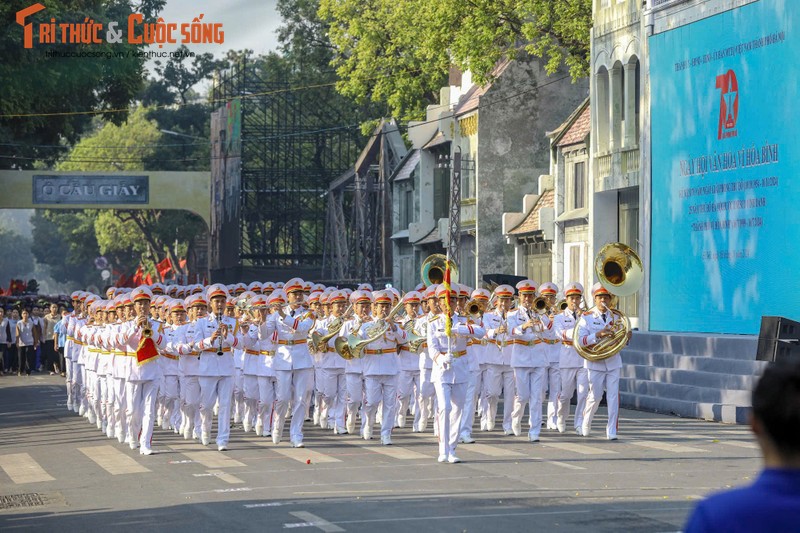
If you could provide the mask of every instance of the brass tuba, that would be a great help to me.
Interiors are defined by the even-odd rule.
[[[454,283],[458,283],[458,266],[452,261],[448,260],[446,256],[442,254],[431,254],[422,263],[420,272],[423,283],[427,286],[443,283],[448,265],[450,270],[450,281]]]
[[[636,253],[629,247],[621,243],[611,243],[604,246],[597,255],[595,259],[595,271],[601,285],[615,296],[626,296],[634,293],[641,287],[644,278],[642,262]],[[620,310],[610,307],[606,310],[614,317],[611,323],[612,336],[601,339],[598,343],[588,347],[580,345],[580,336],[577,324],[573,332],[573,345],[580,356],[589,361],[600,361],[611,357],[621,351],[627,343],[631,327],[628,317]]]
[[[320,353],[324,352],[327,350],[326,346],[330,339],[338,334],[353,306],[351,303],[341,317],[334,317],[328,326],[328,332],[324,335],[319,334],[317,331],[313,331],[310,335],[309,344],[314,346],[316,351]]]

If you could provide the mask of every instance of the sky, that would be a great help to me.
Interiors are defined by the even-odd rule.
[[[202,22],[222,23],[224,34],[224,44],[187,44],[190,51],[197,53],[211,52],[218,58],[222,58],[229,49],[239,50],[246,48],[253,50],[257,55],[277,49],[276,31],[281,22],[280,17],[276,10],[276,0],[168,0],[160,16],[168,23],[173,22],[177,24],[190,23],[202,13],[203,17]],[[171,51],[177,48],[177,45],[151,46],[150,50],[163,51]],[[154,60],[150,60],[147,67],[151,69]]]

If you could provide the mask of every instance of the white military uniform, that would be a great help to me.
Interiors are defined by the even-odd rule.
[[[318,386],[321,393],[321,402],[320,425],[324,430],[331,420],[335,434],[345,433],[346,385],[346,378],[345,374],[346,362],[335,350],[334,345],[336,338],[335,334],[327,343],[324,348],[325,352],[319,354],[319,381]],[[331,315],[318,324],[317,331],[322,337],[330,333],[330,328],[336,318]]]
[[[277,347],[273,362],[273,367],[276,377],[276,393],[275,412],[273,418],[272,437],[275,444],[280,442],[290,401],[292,406],[290,433],[290,440],[294,446],[302,445],[303,439],[302,425],[307,412],[308,392],[313,385],[313,362],[307,346],[308,333],[315,320],[301,308],[293,309],[286,307],[284,319],[277,313],[272,313],[259,330],[259,338],[263,340],[276,336],[273,340],[277,342]]]
[[[383,402],[383,412],[381,418],[381,439],[384,444],[390,444],[391,433],[396,417],[395,411],[397,402],[397,377],[399,370],[397,355],[397,345],[406,341],[406,333],[399,325],[395,324],[396,331],[392,331],[391,325],[387,325],[388,329],[381,337],[368,344],[363,350],[363,371],[365,386],[365,398],[362,422],[362,436],[366,439],[372,438],[372,430],[379,403]],[[380,327],[380,320],[362,324],[357,335],[363,339],[370,338],[370,329],[375,326]]]
[[[467,359],[467,339],[482,337],[485,332],[481,326],[467,324],[467,319],[457,315],[453,316],[449,343],[446,333],[446,317],[442,314],[429,324],[428,335],[429,350],[433,363],[432,379],[436,390],[438,405],[437,422],[439,430],[439,462],[458,462],[455,452],[458,441],[470,370],[470,365]],[[452,361],[448,362],[449,357]]]
[[[608,411],[608,420],[606,430],[607,439],[617,439],[619,404],[619,381],[622,364],[621,355],[618,353],[602,361],[585,361],[584,365],[588,372],[589,389],[582,426],[582,435],[589,436],[591,424],[605,388]],[[577,326],[579,330],[579,340],[583,346],[591,346],[597,343],[596,333],[602,330],[613,321],[613,314],[608,311],[601,313],[597,307],[591,312],[586,312],[581,317]]]
[[[548,362],[545,345],[542,341],[542,333],[550,328],[552,324],[546,316],[539,315],[539,322],[532,327],[523,330],[522,326],[535,312],[521,309],[508,314],[508,326],[513,339],[511,365],[514,370],[516,389],[516,395],[512,417],[514,433],[519,435],[525,404],[529,402],[529,429],[528,436],[530,441],[534,442],[538,441],[542,423],[542,404],[544,389],[544,381]]]
[[[568,309],[554,317],[554,330],[556,337],[560,342],[558,346],[559,354],[559,365],[561,381],[561,390],[559,394],[557,412],[557,430],[563,433],[566,428],[566,420],[569,415],[570,405],[573,394],[577,390],[577,401],[574,419],[574,430],[580,434],[582,430],[583,415],[588,391],[588,377],[587,370],[584,365],[585,360],[579,356],[573,345],[573,331],[578,319],[581,315],[581,310],[573,312]]]
[[[512,417],[513,407],[516,390],[514,375],[510,365],[512,353],[511,334],[506,318],[495,312],[486,312],[483,318],[483,323],[489,343],[484,347],[485,367],[483,375],[483,383],[481,428],[491,432],[494,428],[500,394],[502,390],[504,403],[503,416],[503,429],[506,434],[512,434]],[[505,324],[508,331],[499,334],[496,329]]]

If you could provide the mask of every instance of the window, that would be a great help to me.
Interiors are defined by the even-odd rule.
[[[404,196],[405,197],[404,204],[404,216],[403,214],[404,221],[401,225],[401,229],[404,229],[408,227],[408,225],[414,222],[414,202],[413,189],[411,186],[407,185]]]
[[[584,161],[575,163],[573,167],[573,192],[572,205],[573,209],[577,209],[586,207],[587,201],[587,188],[585,167],[586,165]]]
[[[544,241],[542,242],[525,243],[523,246],[524,254],[524,275],[533,280],[539,283],[552,280],[552,259],[551,255],[552,241]]]
[[[585,243],[579,242],[577,243],[565,243],[564,248],[564,264],[565,268],[564,275],[564,283],[575,281],[579,282],[585,286]]]
[[[475,161],[467,157],[463,157],[461,163],[461,199],[471,199],[476,197],[476,186],[475,182],[476,178],[475,171]]]
[[[435,162],[434,171],[433,175],[434,179],[434,194],[433,211],[434,219],[449,218],[450,191],[451,173],[449,152],[442,151],[434,152]],[[449,150],[449,144],[446,144],[447,150]]]

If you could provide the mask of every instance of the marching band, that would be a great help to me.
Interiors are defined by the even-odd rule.
[[[471,432],[477,416],[481,432],[493,432],[501,395],[503,399],[502,430],[507,435],[521,435],[527,404],[527,439],[537,443],[543,429],[565,433],[573,394],[578,393],[572,428],[578,435],[587,436],[604,391],[608,402],[607,439],[617,439],[620,361],[619,347],[606,348],[601,356],[587,358],[581,351],[621,338],[626,343],[631,331],[618,332],[621,312],[612,308],[610,290],[598,283],[592,289],[593,309],[583,306],[584,289],[579,282],[567,283],[560,302],[555,284],[521,280],[515,287],[500,284],[491,291],[453,283],[430,283],[404,294],[394,289],[374,290],[366,283],[354,291],[313,284],[296,277],[288,282],[200,286],[152,285],[129,289],[109,289],[106,299],[79,290],[72,294],[74,311],[66,318],[67,408],[84,416],[108,437],[150,456],[154,426],[209,445],[216,415],[215,443],[219,451],[228,450],[232,423],[280,445],[288,417],[290,446],[304,448],[303,426],[313,406],[315,424],[335,435],[356,434],[369,441],[379,431],[381,445],[391,445],[393,430],[409,426],[413,432],[426,432],[429,417],[438,440],[438,462],[459,463],[456,446],[476,442]]]

